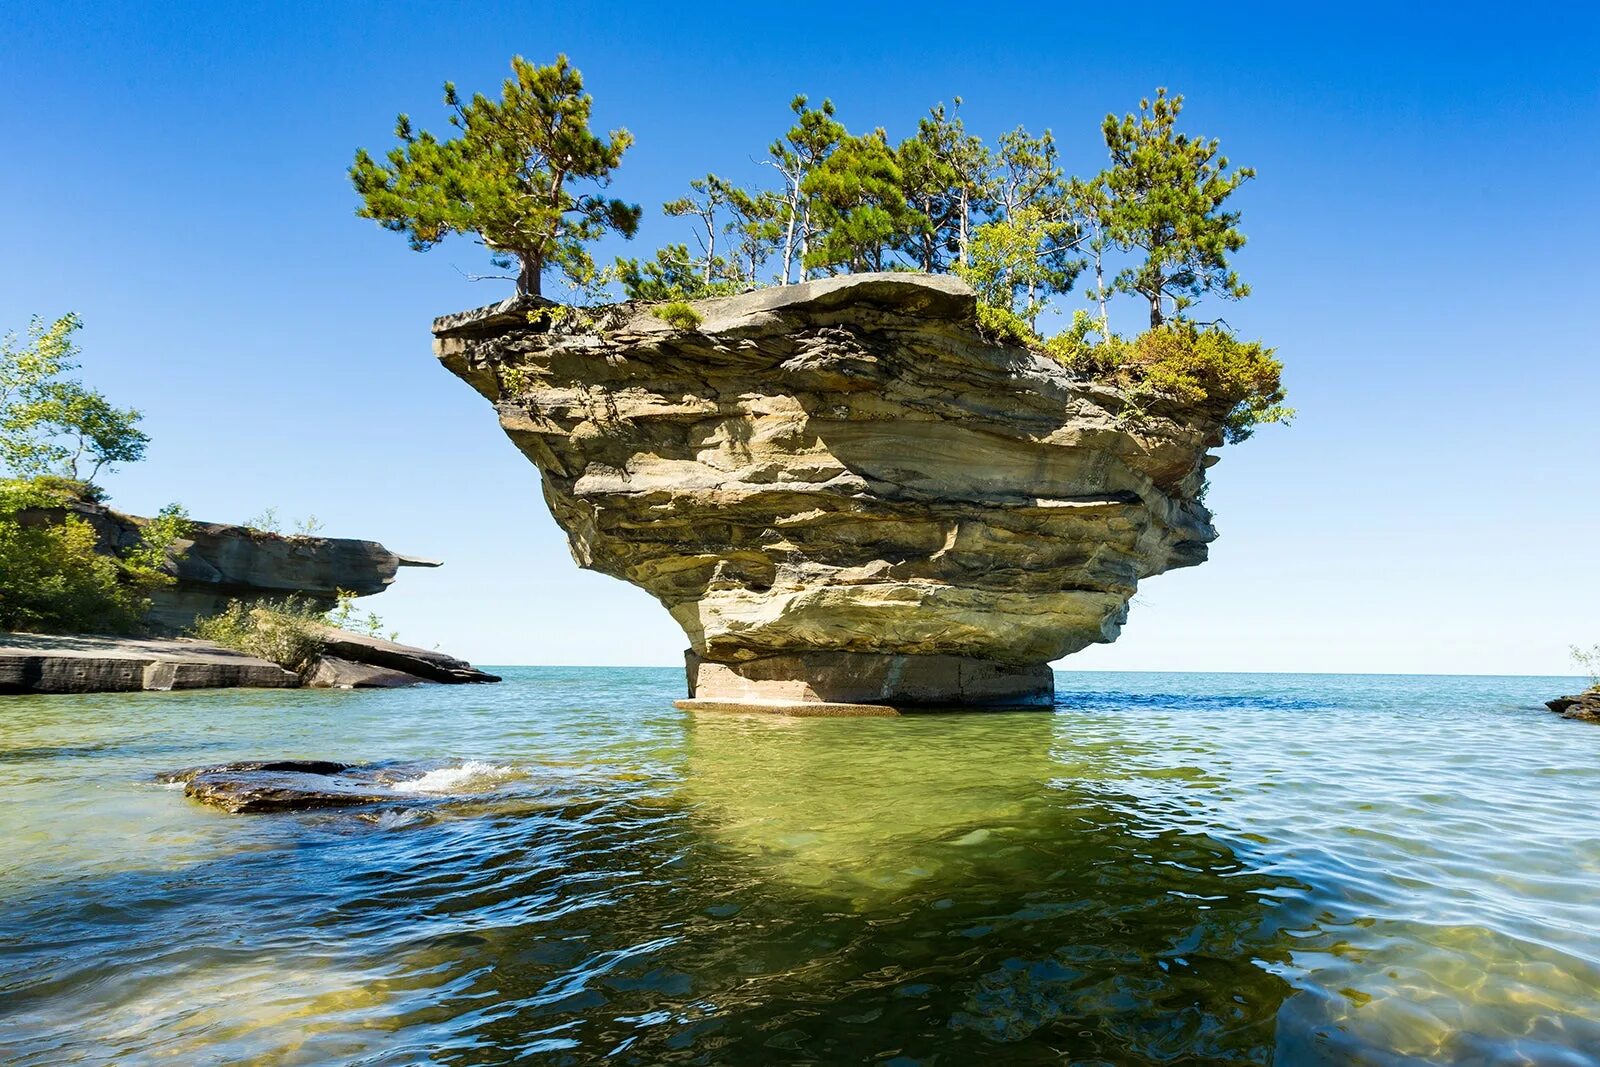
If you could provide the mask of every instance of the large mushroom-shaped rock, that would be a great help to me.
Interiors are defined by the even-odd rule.
[[[689,695],[713,705],[886,707],[1049,703],[1054,683],[1047,662],[1117,636],[1140,578],[1203,561],[1215,532],[1198,496],[1220,427],[1202,415],[1131,397],[1037,354],[988,340],[976,325],[974,293],[953,277],[896,273],[854,275],[697,302],[698,326],[671,325],[642,304],[575,310],[526,299],[441,318],[433,326],[442,363],[495,404],[504,431],[542,473],[544,495],[579,564],[642,586],[663,603],[689,636]]]

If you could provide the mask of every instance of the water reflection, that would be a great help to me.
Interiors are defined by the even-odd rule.
[[[1551,734],[1571,723],[1467,711],[1467,685],[1430,705],[1396,681],[1214,682],[1190,698],[1163,681],[1134,709],[1123,707],[1126,678],[1057,713],[852,721],[680,716],[667,702],[677,675],[530,674],[456,709],[428,690],[351,698],[334,721],[314,699],[266,704],[250,696],[29,706],[0,744],[0,1063],[615,1063],[1594,1064],[1600,1043],[1600,968],[1596,942],[1600,836],[1578,802],[1600,787],[1600,732]],[[336,814],[229,819],[149,784],[151,769],[266,753],[354,760],[454,758],[419,784],[443,790],[427,819]]]

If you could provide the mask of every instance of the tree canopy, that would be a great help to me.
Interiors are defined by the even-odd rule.
[[[503,261],[519,264],[518,292],[539,295],[542,273],[553,268],[592,299],[616,286],[627,299],[669,304],[843,273],[894,270],[958,273],[979,294],[979,324],[1000,340],[1060,354],[1076,367],[1129,376],[1195,403],[1222,398],[1230,435],[1288,417],[1271,349],[1238,341],[1217,322],[1196,322],[1190,311],[1203,296],[1236,300],[1250,293],[1230,259],[1246,242],[1230,198],[1256,172],[1229,164],[1216,139],[1195,138],[1177,128],[1185,99],[1162,88],[1127,115],[1107,114],[1101,124],[1107,164],[1088,179],[1067,174],[1054,133],[1011,128],[990,146],[966,128],[959,97],[930,109],[907,138],[896,141],[881,127],[857,135],[846,127],[830,99],[814,107],[804,94],[790,100],[791,124],[752,169],[770,180],[745,183],[715,172],[691,180],[686,193],[661,205],[664,215],[687,225],[689,239],[666,244],[650,258],[622,258],[598,270],[586,246],[610,231],[632,237],[641,209],[602,194],[633,138],[623,129],[601,138],[588,130],[592,101],[565,55],[541,68],[518,57],[498,103],[479,95],[465,105],[448,83],[444,95],[459,136],[443,141],[413,130],[405,114],[396,123],[400,143],[382,164],[360,150],[350,174],[363,201],[359,213],[403,234],[421,250],[454,233],[473,233]],[[1083,290],[1095,314],[1074,313],[1071,327],[1047,343],[1037,332],[1087,271],[1093,281]],[[1119,293],[1141,302],[1152,338],[1124,343],[1112,330],[1111,301]],[[692,316],[675,312],[671,321],[691,325]]]
[[[76,314],[68,313],[50,323],[36,316],[29,324],[26,342],[9,332],[0,342],[0,463],[14,475],[27,478],[50,476],[91,483],[102,471],[143,458],[149,439],[137,426],[143,416],[135,409],[114,407],[100,391],[87,387],[72,374],[78,369],[76,335],[82,324]]]
[[[599,137],[589,129],[593,98],[583,91],[582,75],[563,54],[550,66],[537,66],[517,55],[498,102],[478,93],[464,104],[453,82],[444,84],[444,101],[457,136],[442,140],[425,130],[417,133],[406,113],[398,117],[394,132],[400,143],[380,162],[364,149],[358,150],[349,175],[362,201],[358,214],[406,236],[413,248],[424,251],[452,234],[473,234],[494,253],[496,266],[516,266],[519,293],[539,296],[545,271],[555,269],[576,286],[589,285],[596,268],[585,246],[612,230],[630,238],[637,229],[641,208],[602,194],[633,138],[624,128]]]

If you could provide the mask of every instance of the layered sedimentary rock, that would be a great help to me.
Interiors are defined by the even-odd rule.
[[[231,599],[252,603],[295,595],[325,610],[334,607],[340,590],[359,596],[381,593],[393,582],[400,566],[436,567],[438,562],[399,555],[374,541],[313,536],[285,536],[234,524],[193,522],[187,536],[177,543],[165,568],[177,581],[151,592],[152,607],[146,621],[155,632],[181,633],[198,618],[222,611]],[[35,509],[23,513],[23,521],[58,522],[68,513],[94,526],[103,550],[119,552],[138,543],[145,520],[88,501],[72,501],[60,507]]]
[[[977,328],[973,292],[955,277],[895,273],[856,275],[698,302],[694,328],[670,325],[643,304],[580,312],[517,299],[435,321],[436,351],[443,364],[494,403],[506,434],[541,471],[544,495],[579,564],[642,586],[663,603],[689,636],[689,694],[702,700],[815,702],[870,705],[1038,703],[1051,699],[1049,661],[1118,636],[1139,579],[1203,561],[1215,531],[1198,497],[1220,428],[1194,413],[1133,405],[1119,389],[1071,373],[1047,357],[988,341]]]
[[[156,691],[221,688],[389,688],[422,684],[496,682],[501,679],[445,654],[327,627],[319,632],[324,651],[302,676],[278,665],[220,645],[190,638],[23,634],[0,632],[0,694]]]

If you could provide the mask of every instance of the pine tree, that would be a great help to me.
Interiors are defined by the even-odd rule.
[[[891,264],[892,249],[927,222],[905,199],[903,171],[881,128],[863,136],[847,136],[819,167],[809,174],[802,186],[815,232],[803,262],[805,267],[840,273],[883,270]]]
[[[808,274],[805,262],[816,232],[811,199],[804,190],[808,177],[827,160],[847,135],[844,126],[835,119],[835,109],[831,100],[824,100],[820,108],[809,108],[807,96],[797,95],[789,106],[796,116],[796,122],[786,134],[769,147],[769,159],[763,162],[779,171],[785,187],[778,196],[782,207],[777,218],[783,231],[781,284],[789,284],[798,266],[798,280],[804,280]]]
[[[917,133],[896,148],[906,198],[915,212],[927,221],[912,232],[903,250],[920,270],[939,273],[967,261],[973,215],[984,205],[989,180],[990,154],[979,137],[967,134],[958,113],[962,98],[956,97],[949,112],[941,102],[919,121]]]
[[[721,270],[726,270],[726,261],[717,257],[717,237],[727,228],[727,223],[719,223],[719,217],[730,204],[730,186],[714,174],[708,174],[703,178],[690,181],[691,195],[663,204],[663,212],[670,217],[694,216],[700,223],[696,236],[702,250],[701,271],[704,284],[709,285]]]
[[[398,116],[395,132],[400,144],[381,162],[359,149],[349,175],[363,202],[358,214],[406,235],[413,248],[424,251],[453,233],[475,233],[501,266],[518,266],[518,293],[538,296],[546,269],[557,269],[576,285],[587,284],[596,274],[585,246],[611,229],[630,238],[637,230],[640,208],[601,195],[633,137],[624,129],[599,138],[588,128],[593,99],[583,91],[582,75],[563,54],[551,66],[536,66],[519,56],[512,59],[513,76],[505,81],[500,102],[478,94],[463,104],[453,83],[446,83],[443,98],[458,136],[442,141],[426,131],[415,132],[407,115]],[[575,194],[573,184],[590,183],[591,190]]]
[[[1144,261],[1119,273],[1114,283],[1117,290],[1140,296],[1149,302],[1151,328],[1157,328],[1167,319],[1166,304],[1171,303],[1173,315],[1180,315],[1202,294],[1212,292],[1233,300],[1248,295],[1249,288],[1230,267],[1227,256],[1245,245],[1245,236],[1237,230],[1238,213],[1224,210],[1224,202],[1239,186],[1256,175],[1253,169],[1240,167],[1229,171],[1229,159],[1218,155],[1219,141],[1189,138],[1175,129],[1184,99],[1160,88],[1154,100],[1141,99],[1139,114],[1107,115],[1102,127],[1112,164],[1102,177],[1110,198],[1109,233],[1123,249],[1143,251]]]

